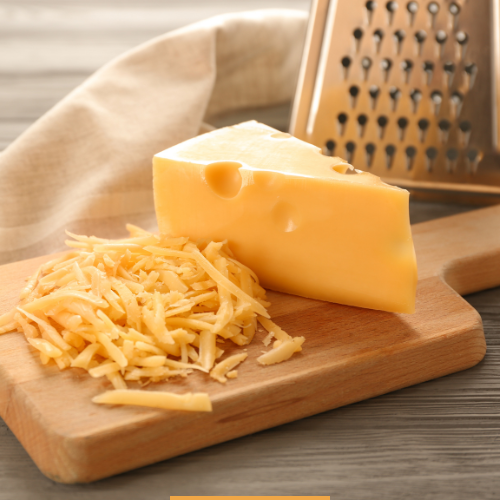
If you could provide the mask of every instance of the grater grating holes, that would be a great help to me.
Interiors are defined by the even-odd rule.
[[[404,40],[406,36],[406,32],[404,30],[400,29],[394,32],[394,38],[396,45],[396,54],[400,54]]]
[[[463,31],[458,31],[456,34],[456,40],[458,44],[463,45],[467,43],[468,41],[468,35]]]
[[[380,95],[380,89],[379,87],[375,85],[371,85],[369,89],[369,95],[371,99],[371,109],[375,109],[379,95]]]
[[[460,12],[460,7],[456,2],[452,2],[449,7],[449,11],[453,16],[457,16]]]
[[[460,115],[464,97],[462,93],[458,91],[454,91],[451,95],[450,99],[451,101],[452,107],[451,105],[453,115],[456,117]]]
[[[358,127],[358,133],[359,137],[363,137],[365,129],[365,127],[368,121],[368,117],[364,114],[360,114],[357,119]]]
[[[341,136],[344,134],[345,126],[348,120],[348,116],[346,113],[340,112],[337,117],[339,129],[339,135]]]
[[[417,149],[413,146],[409,146],[405,149],[406,161],[406,166],[407,170],[411,170],[413,166],[414,160],[417,154]]]
[[[371,24],[374,10],[375,11],[377,4],[375,1],[367,1],[365,4],[367,18],[368,24]]]
[[[434,63],[430,61],[424,61],[423,66],[423,70],[426,75],[426,84],[429,85],[431,84],[434,71]]]
[[[389,95],[391,100],[391,105],[392,111],[395,111],[397,107],[397,104],[401,96],[401,91],[399,88],[395,87],[391,87],[389,91]]]
[[[474,84],[477,73],[477,68],[476,64],[472,63],[469,63],[465,65],[464,69],[467,76],[468,89],[471,90]]]
[[[412,1],[408,2],[407,7],[406,6],[409,16],[409,22],[410,26],[413,26],[415,18],[415,16],[417,12],[419,7],[417,2],[415,1]]]
[[[386,3],[386,8],[388,15],[388,24],[392,24],[396,10],[398,9],[398,3],[395,1],[390,1]]]
[[[356,148],[356,144],[352,141],[348,141],[345,146],[346,154],[346,158],[348,162],[348,163],[352,163],[354,157],[354,153]]]
[[[469,121],[465,120],[465,121],[460,122],[459,126],[460,134],[460,141],[463,146],[467,146],[470,140],[471,133],[472,129],[472,125]]]
[[[376,149],[376,145],[370,142],[365,145],[365,153],[366,163],[368,167],[371,167]]]
[[[435,90],[431,92],[430,97],[434,107],[434,114],[437,115],[439,114],[440,107],[443,100],[443,96],[442,92],[438,90]]]
[[[428,147],[426,151],[426,156],[430,159],[434,159],[436,158],[438,154],[438,150],[434,147]]]
[[[412,105],[413,113],[416,113],[418,110],[418,106],[422,98],[422,92],[418,89],[412,89],[410,92],[410,98],[412,102]]]
[[[452,17],[452,24],[454,29],[457,27],[458,17],[461,10],[460,6],[455,2],[452,2],[449,6],[449,11]]]
[[[449,61],[444,63],[443,68],[446,73],[453,73],[455,70],[455,66],[453,62]]]
[[[376,29],[373,34],[373,38],[375,45],[375,49],[376,53],[379,53],[380,51],[381,44],[384,37],[384,31],[380,29]]]
[[[326,141],[325,145],[326,151],[326,155],[329,156],[333,156],[333,153],[336,147],[336,142],[331,139],[330,139]]]
[[[364,75],[364,80],[367,80],[370,68],[371,68],[372,64],[372,60],[368,57],[363,57],[361,61],[361,65]]]
[[[474,161],[478,155],[478,151],[474,149],[467,151],[467,156],[470,161]]]
[[[428,5],[428,10],[430,14],[434,16],[438,13],[440,8],[438,3],[436,2],[430,2]]]
[[[438,13],[440,9],[439,4],[436,2],[430,2],[428,5],[427,9],[429,13],[430,17],[430,25],[433,29],[435,26],[435,20]]]
[[[361,28],[357,28],[353,31],[353,35],[356,40],[361,40],[364,34],[363,30]]]
[[[386,165],[389,170],[392,166],[393,162],[396,151],[396,147],[392,144],[388,144],[385,148],[386,158]]]
[[[471,123],[468,121],[464,121],[459,124],[459,126],[460,130],[464,133],[470,132],[471,130]]]
[[[352,60],[349,56],[345,56],[341,59],[341,63],[343,70],[344,79],[347,79],[348,77],[349,71],[350,65],[351,67]]]
[[[408,119],[405,117],[400,117],[397,121],[397,123],[399,131],[399,138],[401,141],[404,140],[404,134],[407,127],[409,123]]]
[[[409,1],[407,5],[407,9],[410,14],[416,14],[418,10],[418,3],[415,1]]]
[[[355,44],[355,49],[357,53],[359,50],[361,41],[363,37],[364,33],[362,29],[358,27],[353,31],[353,35]]]
[[[452,34],[437,28],[429,32],[424,29],[415,30],[409,39],[415,44],[413,49],[416,59],[412,59],[409,51],[413,47],[405,47],[403,51],[411,57],[397,60],[407,35],[403,28],[392,31],[393,45],[385,48],[391,48],[396,55],[382,58],[370,57],[366,50],[358,57],[353,51],[341,58],[346,80],[353,63],[357,63],[359,81],[369,81],[371,69],[378,67],[384,82],[401,82],[402,86],[392,85],[387,89],[391,112],[408,109],[408,98],[413,114],[417,115],[415,122],[419,141],[425,144],[427,131],[437,129],[439,141],[445,148],[448,140],[457,138],[461,148],[468,146],[471,134],[470,123],[465,120],[457,122],[465,96],[458,90],[452,91],[456,78],[460,89],[464,88],[462,82],[470,89],[477,73],[477,65],[472,62],[460,63],[459,53],[437,64],[431,60],[419,61],[427,41],[434,42],[441,56],[449,39],[459,47],[468,43],[467,34],[463,31],[456,31]],[[372,165],[376,150],[373,143],[356,144],[355,140],[362,140],[367,130],[377,127],[379,139],[383,140],[387,130],[386,142],[399,139],[403,143],[401,153],[406,160],[407,170],[411,169],[418,156],[418,148],[404,143],[406,136],[411,137],[411,123],[407,116],[392,117],[381,114],[371,122],[367,114],[361,113],[349,118],[349,111],[337,114],[339,136],[348,135],[342,142],[346,157],[353,159],[357,147],[364,148],[367,167]],[[362,85],[352,84],[347,86],[350,109],[355,110],[364,90]],[[424,92],[417,87],[405,89],[404,85],[416,82],[413,73],[417,63],[426,85],[434,84],[435,88]],[[435,120],[418,119],[419,108],[425,95],[428,97],[433,108]],[[369,85],[368,93],[372,111],[376,109],[383,86]],[[375,26],[372,35],[376,53],[380,51],[385,34],[381,27]],[[351,31],[355,45],[356,53],[360,51],[360,42],[369,32],[358,26]],[[387,144],[388,148],[384,146],[387,168],[391,168],[392,162],[398,155],[395,144]],[[407,2],[405,8],[409,26],[419,10],[419,2]],[[425,151],[429,171],[439,156],[439,150],[432,146]],[[455,21],[460,12],[460,6],[453,1],[447,6],[445,14]],[[438,2],[429,2],[426,6],[428,15],[435,16],[441,11]],[[394,14],[398,8],[398,2],[384,2],[385,12]],[[336,147],[335,141],[331,142],[327,141],[324,147],[331,155]],[[366,10],[373,13],[377,7],[376,2],[365,2]],[[443,160],[456,163],[458,158],[448,159],[449,148],[443,151]],[[391,74],[396,63],[402,71],[397,75]],[[355,128],[347,128],[348,119],[354,119]],[[464,161],[473,164],[464,151]],[[354,132],[358,139],[351,140],[350,131]],[[435,74],[443,80],[433,82]],[[459,76],[458,69],[463,71],[463,79]],[[425,47],[426,52],[433,47]],[[450,166],[447,171],[454,171]],[[448,47],[445,52],[450,55]],[[381,102],[386,103],[385,96]]]
[[[434,146],[433,148],[432,146],[427,148],[425,152],[426,158],[426,167],[429,172],[432,171],[435,161],[438,155],[438,151]]]
[[[470,149],[466,154],[466,158],[468,169],[470,173],[476,173],[479,162],[481,160],[482,154],[476,149]]]
[[[456,68],[455,64],[451,61],[448,61],[444,63],[443,68],[446,78],[446,84],[449,88],[452,85],[455,72]]]
[[[349,89],[350,98],[351,108],[355,108],[356,107],[357,99],[358,96],[360,91],[359,87],[355,85],[351,85]]]
[[[384,58],[381,62],[381,67],[384,77],[384,81],[387,81],[389,76],[390,71],[392,67],[392,61],[388,58]]]
[[[384,133],[389,120],[388,119],[386,116],[382,115],[377,119],[377,123],[379,127],[379,135],[380,139],[383,139]]]
[[[390,1],[386,3],[386,8],[388,12],[393,13],[397,10],[398,6],[398,3],[395,1]]]
[[[424,118],[423,118],[418,121],[419,134],[419,138],[421,142],[425,142],[427,131],[429,127],[430,123],[428,119]]]
[[[408,157],[412,158],[416,156],[417,154],[417,149],[413,146],[409,146],[405,149],[405,153]]]
[[[456,41],[458,45],[459,52],[459,56],[462,60],[463,59],[465,58],[468,42],[469,39],[468,34],[463,31],[458,31],[455,36]]]
[[[372,166],[375,149],[375,145],[372,143],[368,143],[365,148],[366,155],[365,156],[366,160],[366,164],[368,168]]]
[[[443,119],[438,122],[438,126],[440,133],[440,139],[443,143],[447,141],[448,139],[449,132],[451,128],[451,124],[449,120],[445,119]]]
[[[364,57],[361,62],[362,68],[366,70],[370,68],[372,64],[372,60],[368,57]]]
[[[417,44],[417,52],[419,56],[422,54],[423,45],[427,37],[427,34],[425,30],[419,30],[415,33],[414,37]]]
[[[342,58],[341,63],[344,68],[349,68],[349,67],[351,64],[351,58],[347,56],[346,56]]]
[[[351,85],[349,89],[349,94],[354,98],[358,96],[359,92],[359,87],[355,85]]]
[[[401,62],[401,68],[403,72],[404,78],[405,83],[408,83],[412,69],[413,69],[413,63],[410,59],[406,59]]]
[[[448,37],[447,33],[443,30],[438,30],[435,35],[435,39],[438,45],[438,51],[439,57],[442,57],[444,53],[445,44],[448,38]]]

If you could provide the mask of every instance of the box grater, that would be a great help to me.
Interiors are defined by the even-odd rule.
[[[344,157],[357,168],[372,172],[390,183],[414,190],[432,192],[436,195],[460,194],[458,200],[500,202],[500,115],[500,0],[417,1],[313,0],[305,49],[290,126],[290,134],[323,148],[324,154]]]

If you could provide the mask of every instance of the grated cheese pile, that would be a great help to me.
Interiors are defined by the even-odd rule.
[[[270,320],[266,308],[270,305],[255,273],[234,259],[225,242],[194,243],[187,238],[158,236],[128,224],[129,239],[111,240],[66,233],[74,239],[65,243],[76,250],[41,266],[29,280],[21,295],[20,306],[0,317],[0,334],[18,330],[39,353],[42,364],[54,362],[61,370],[71,367],[84,368],[93,377],[107,377],[115,389],[93,398],[95,403],[128,404],[197,411],[212,411],[208,393],[182,394],[128,390],[127,381],[134,381],[144,385],[178,376],[185,377],[195,369],[204,372],[221,383],[238,376],[235,368],[248,357],[245,352],[224,357],[224,344],[227,340],[243,348],[253,340],[258,320],[269,333],[265,340],[266,347],[275,338],[273,348],[256,359],[260,364],[267,365],[282,362],[301,350],[304,337],[292,338]]]

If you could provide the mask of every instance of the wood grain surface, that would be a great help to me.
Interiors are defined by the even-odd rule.
[[[287,362],[270,367],[259,366],[256,361],[263,349],[261,342],[266,333],[262,330],[248,347],[248,359],[239,371],[239,378],[222,386],[199,372],[185,379],[155,385],[157,389],[179,393],[208,391],[214,406],[213,412],[200,414],[131,407],[102,407],[91,403],[92,397],[112,387],[106,379],[94,380],[82,370],[67,370],[61,373],[56,366],[42,367],[37,354],[17,332],[0,337],[0,414],[44,474],[56,481],[66,483],[89,482],[222,442],[469,368],[483,359],[486,348],[480,316],[444,282],[453,283],[456,291],[476,291],[500,284],[500,232],[491,232],[490,227],[500,227],[500,205],[415,226],[413,231],[419,271],[415,314],[396,314],[334,304],[273,292],[267,294],[272,305],[269,311],[274,321],[292,336],[305,336],[304,352]],[[0,315],[15,306],[24,282],[49,256],[0,266]]]
[[[54,483],[42,475],[5,424],[0,423],[0,499],[106,499],[164,498],[169,495],[296,495],[321,494],[344,499],[497,499],[500,484],[500,287],[465,297],[481,313],[488,347],[485,359],[472,369],[278,427],[91,484],[70,486]],[[123,0],[100,2],[90,0],[50,1],[3,0],[0,4],[0,148],[5,147],[24,129],[107,59],[166,30],[220,12],[273,6],[307,8],[306,1],[184,1],[148,0],[141,3]],[[471,207],[433,203],[411,203],[411,217],[413,223],[467,211]],[[278,112],[257,110],[243,117],[254,117],[275,126],[286,126],[287,109]],[[233,117],[224,117],[224,124],[231,123]]]

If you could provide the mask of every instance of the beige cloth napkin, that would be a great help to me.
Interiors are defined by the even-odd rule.
[[[64,250],[65,230],[113,238],[125,235],[125,223],[129,222],[154,230],[156,223],[153,200],[151,160],[154,154],[198,134],[213,116],[239,109],[273,105],[289,101],[294,94],[306,25],[306,13],[288,10],[265,10],[219,16],[161,36],[117,58],[98,71],[34,124],[0,155],[0,264]]]

